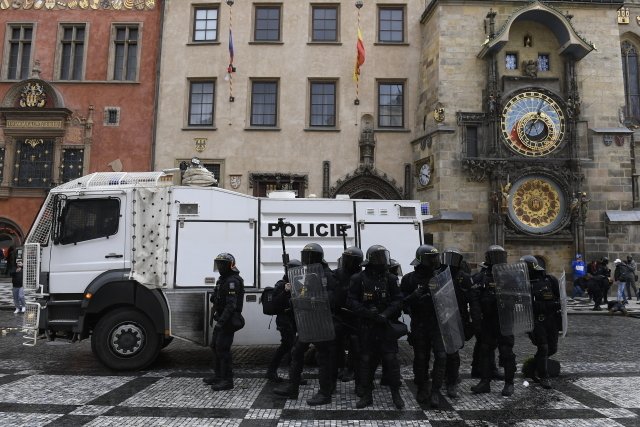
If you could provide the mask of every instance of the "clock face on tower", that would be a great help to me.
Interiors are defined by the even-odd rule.
[[[562,142],[565,134],[565,116],[561,107],[551,96],[539,91],[530,90],[516,94],[506,102],[502,112],[502,120],[501,124],[502,134],[509,148],[515,152],[526,156],[537,157],[545,156],[556,150]]]
[[[418,177],[419,183],[422,186],[427,186],[429,183],[431,179],[431,168],[429,164],[428,163],[424,163],[420,168]]]

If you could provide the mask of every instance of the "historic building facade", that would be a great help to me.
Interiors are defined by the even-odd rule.
[[[349,194],[353,197],[410,198],[412,189],[411,141],[417,137],[415,111],[418,105],[419,61],[422,39],[418,17],[423,11],[423,2],[394,0],[378,1],[227,1],[215,2],[195,0],[188,2],[174,0],[166,2],[159,98],[158,143],[154,164],[157,169],[172,168],[196,155],[215,173],[220,186],[253,195],[265,195],[271,190],[292,189],[300,196],[332,197],[338,194]],[[359,82],[354,81],[358,22],[361,30],[365,60],[360,69]]]
[[[555,274],[570,269],[570,261],[580,252],[589,260],[607,256],[612,259],[638,253],[638,188],[634,130],[639,126],[637,57],[640,11],[636,6],[610,0],[577,2],[465,1],[436,0],[429,3],[421,17],[422,45],[418,114],[427,118],[424,132],[412,142],[415,170],[428,172],[429,179],[417,183],[415,196],[431,202],[434,218],[425,224],[425,230],[440,247],[457,246],[477,262],[483,261],[483,253],[489,244],[503,244],[513,262],[525,254],[534,254]]]
[[[156,89],[162,6],[155,1],[42,0],[2,1],[0,5],[1,66],[0,71],[0,247],[20,246],[49,188],[58,184],[95,171],[150,170],[154,125],[154,105]]]

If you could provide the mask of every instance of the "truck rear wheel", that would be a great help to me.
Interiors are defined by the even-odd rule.
[[[98,321],[92,336],[92,348],[100,361],[106,366],[114,370],[136,370],[145,368],[155,360],[160,350],[161,341],[159,335],[155,330],[153,323],[146,315],[136,309],[128,308],[121,308],[106,314]]]

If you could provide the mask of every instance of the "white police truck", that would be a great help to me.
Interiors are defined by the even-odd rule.
[[[25,288],[36,290],[36,300],[28,304],[25,323],[31,345],[43,331],[51,339],[62,336],[75,341],[91,337],[91,349],[103,364],[114,370],[142,369],[152,363],[162,348],[175,337],[207,346],[210,335],[210,294],[215,283],[213,260],[218,253],[227,252],[234,255],[246,288],[243,313],[247,325],[236,334],[235,344],[275,344],[280,337],[274,328],[268,328],[270,318],[262,313],[259,298],[264,287],[271,286],[283,276],[281,231],[291,258],[299,258],[301,248],[311,241],[323,246],[326,261],[334,268],[345,245],[365,249],[374,244],[382,244],[389,249],[392,257],[400,262],[404,271],[408,271],[416,249],[422,242],[422,215],[420,201],[369,200],[275,197],[259,198],[215,187],[174,186],[172,174],[160,172],[93,173],[51,189],[30,231],[24,249]],[[278,225],[279,218],[284,218],[284,224]]]

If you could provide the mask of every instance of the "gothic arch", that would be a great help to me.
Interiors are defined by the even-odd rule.
[[[377,199],[396,200],[403,199],[403,190],[395,185],[395,180],[388,178],[386,174],[378,172],[375,168],[361,166],[352,173],[338,180],[330,190],[330,197],[334,197],[338,194],[348,194],[351,198],[358,199]]]
[[[30,83],[40,85],[43,89],[47,100],[45,108],[64,108],[64,101],[62,96],[54,86],[43,80],[39,79],[27,79],[19,82],[13,85],[7,92],[0,106],[0,108],[13,108],[17,107],[20,99],[23,88]]]
[[[495,35],[484,43],[478,57],[482,58],[500,51],[505,44],[509,41],[509,35],[511,27],[515,22],[527,20],[534,21],[546,26],[555,36],[558,42],[561,47],[560,54],[574,57],[577,60],[582,59],[595,48],[592,43],[577,33],[570,22],[570,18],[564,15],[558,10],[539,1],[533,1],[513,13]]]
[[[22,230],[18,224],[13,221],[9,219],[4,217],[0,217],[0,247],[5,246],[21,246],[24,240],[24,234]]]

